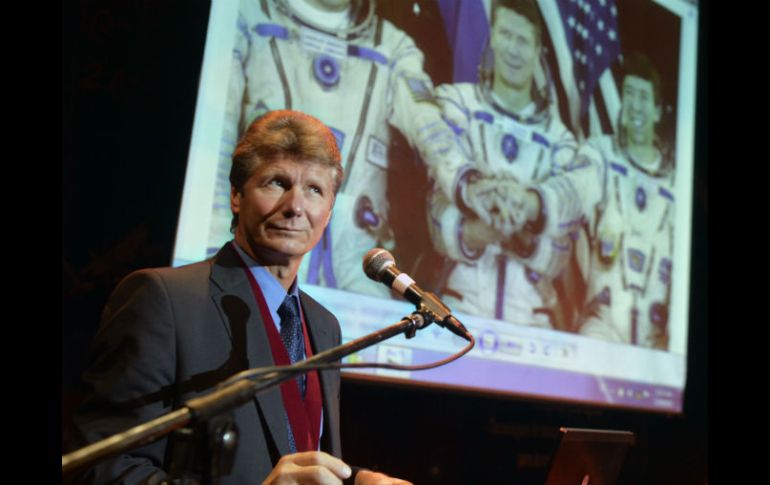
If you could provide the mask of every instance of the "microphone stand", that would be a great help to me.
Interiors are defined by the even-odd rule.
[[[218,477],[229,474],[237,445],[237,428],[232,418],[232,410],[252,400],[256,394],[278,385],[285,380],[295,377],[297,372],[285,372],[291,369],[299,370],[313,365],[337,361],[348,355],[402,333],[408,338],[415,337],[416,331],[431,323],[435,316],[432,312],[420,309],[396,323],[347,343],[316,354],[307,359],[260,376],[256,379],[237,380],[203,396],[188,400],[181,408],[112,436],[62,456],[62,475],[66,474],[102,459],[154,441],[176,430],[175,437],[184,451],[174,452],[170,474],[175,483],[198,483],[196,479],[189,480],[190,472],[202,476],[202,483],[218,483]]]

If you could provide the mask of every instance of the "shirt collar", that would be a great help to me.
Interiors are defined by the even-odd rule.
[[[277,326],[280,326],[280,318],[278,315],[278,309],[283,302],[287,294],[294,297],[297,308],[302,309],[299,300],[299,292],[298,283],[296,278],[287,292],[283,287],[278,279],[262,265],[261,265],[252,258],[233,240],[233,246],[246,264],[248,268],[251,272],[260,288],[272,317]]]

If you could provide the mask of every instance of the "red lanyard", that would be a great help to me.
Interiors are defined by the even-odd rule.
[[[318,450],[321,410],[322,406],[320,384],[317,371],[307,372],[306,392],[303,400],[296,379],[292,378],[283,382],[280,386],[284,407],[290,423],[298,452]],[[261,290],[250,270],[245,268],[253,293],[258,304],[271,349],[273,360],[276,365],[291,365],[290,359],[276,327]],[[301,311],[302,328],[303,330],[306,358],[313,355],[306,323]]]

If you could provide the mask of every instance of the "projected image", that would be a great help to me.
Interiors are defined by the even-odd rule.
[[[327,0],[213,2],[174,264],[184,264],[210,256],[232,237],[229,174],[232,152],[243,130],[257,117],[270,110],[287,108],[307,112],[332,128],[341,151],[345,176],[324,238],[304,260],[298,276],[301,287],[334,312],[342,324],[344,341],[357,338],[409,314],[414,307],[362,272],[362,258],[372,247],[386,248],[423,289],[436,293],[478,338],[478,348],[451,366],[409,375],[399,371],[356,370],[356,375],[557,399],[664,410],[681,410],[686,358],[697,7],[681,0],[423,0],[417,1]],[[393,340],[350,357],[350,361],[375,361],[399,354],[406,365],[431,362],[459,349],[457,338],[434,326],[410,340]]]

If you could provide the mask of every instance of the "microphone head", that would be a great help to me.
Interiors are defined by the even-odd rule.
[[[380,248],[374,248],[367,252],[363,259],[363,267],[364,271],[369,278],[375,281],[380,281],[384,270],[388,267],[395,264],[395,260],[391,253],[384,249]]]

